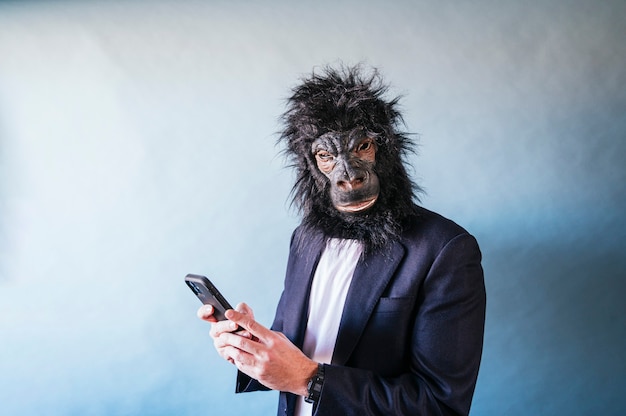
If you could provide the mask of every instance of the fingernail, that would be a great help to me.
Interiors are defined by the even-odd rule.
[[[230,325],[231,330],[232,329],[235,329],[239,326],[235,323],[233,321]]]

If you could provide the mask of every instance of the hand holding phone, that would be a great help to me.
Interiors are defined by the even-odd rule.
[[[203,304],[210,304],[213,308],[213,316],[219,321],[226,320],[225,311],[233,308],[230,304],[213,284],[206,276],[191,274],[186,274],[185,281],[187,285],[196,295]]]

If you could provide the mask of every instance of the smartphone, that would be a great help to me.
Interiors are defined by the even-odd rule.
[[[187,285],[195,294],[203,304],[209,304],[213,306],[214,310],[213,316],[219,321],[226,320],[225,311],[233,308],[227,300],[223,296],[207,277],[193,274],[186,274],[185,281]]]

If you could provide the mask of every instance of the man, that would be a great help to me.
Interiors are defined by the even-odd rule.
[[[211,333],[217,353],[238,367],[237,392],[270,389],[281,391],[278,415],[468,415],[481,359],[485,313],[485,294],[480,250],[475,239],[457,224],[415,204],[418,187],[409,179],[402,160],[412,143],[398,128],[402,121],[397,108],[397,99],[386,101],[383,97],[387,90],[376,70],[367,75],[360,66],[349,68],[325,68],[322,74],[313,74],[294,89],[283,118],[285,127],[281,136],[298,174],[293,197],[304,218],[292,237],[284,288],[271,330],[256,322],[252,311],[245,303],[226,313],[227,321],[216,322],[209,305],[198,309],[199,317],[212,323]]]

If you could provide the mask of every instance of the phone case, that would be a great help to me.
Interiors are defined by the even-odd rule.
[[[227,301],[207,277],[201,275],[189,274],[185,276],[185,281],[188,287],[193,291],[203,304],[209,304],[213,306],[214,310],[214,315],[217,320],[225,320],[225,311],[229,309],[233,309],[229,302]]]

